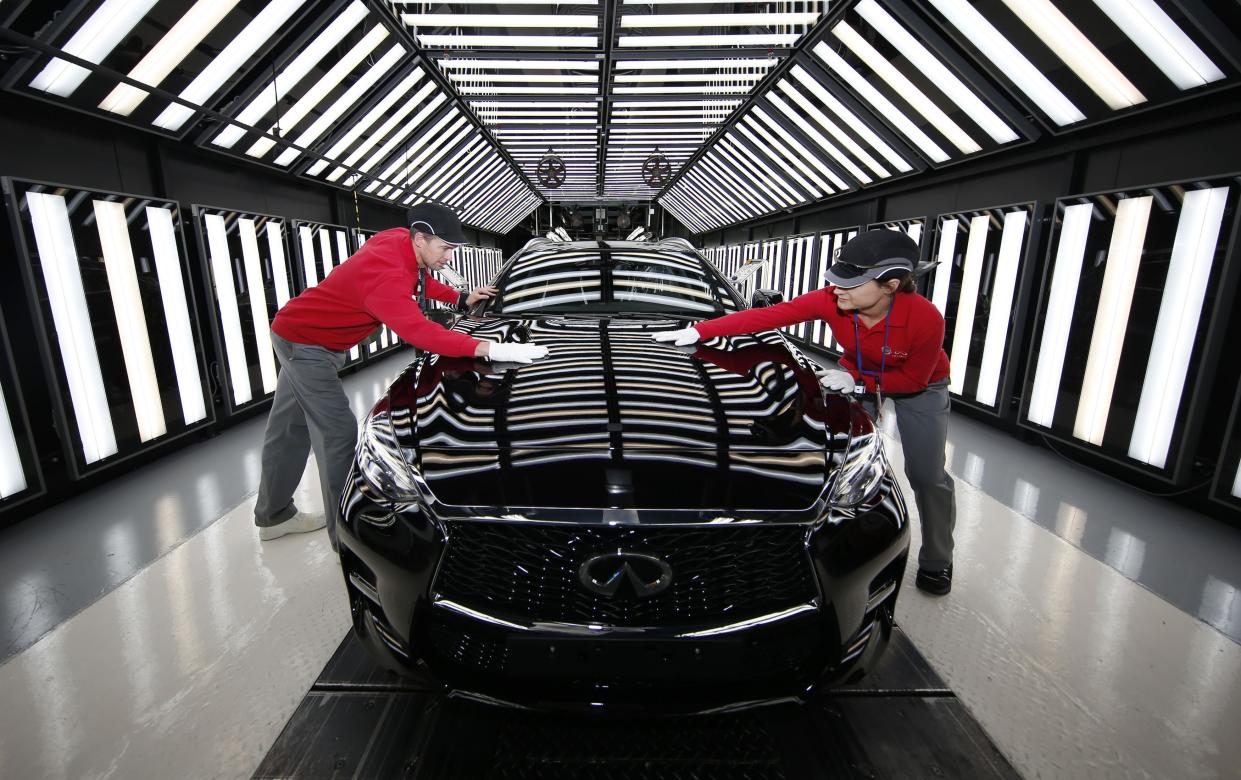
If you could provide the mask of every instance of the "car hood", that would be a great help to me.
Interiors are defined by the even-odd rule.
[[[737,508],[748,502],[774,509],[803,508],[815,502],[826,484],[833,456],[866,419],[855,401],[836,396],[824,398],[811,368],[774,332],[717,339],[689,349],[652,341],[651,332],[683,326],[670,320],[569,317],[526,320],[470,317],[458,322],[455,329],[485,340],[530,341],[548,348],[548,357],[528,365],[496,365],[473,359],[432,356],[416,364],[392,386],[389,397],[393,418],[413,421],[399,436],[430,489],[443,502],[456,505],[687,508],[708,505]]]

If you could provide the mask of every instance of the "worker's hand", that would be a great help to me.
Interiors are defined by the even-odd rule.
[[[489,342],[488,347],[488,357],[492,363],[516,363],[527,364],[547,356],[548,352],[547,348],[531,343]]]
[[[498,293],[498,289],[493,286],[482,286],[474,289],[468,296],[466,302],[467,307],[472,306],[482,300],[489,299]]]
[[[654,340],[660,342],[672,342],[676,346],[685,346],[697,343],[701,338],[699,333],[694,327],[684,328],[686,329],[654,332],[651,335]]]
[[[821,369],[815,372],[821,385],[828,392],[847,394],[853,393],[856,386],[856,382],[850,373],[842,370],[830,369]]]

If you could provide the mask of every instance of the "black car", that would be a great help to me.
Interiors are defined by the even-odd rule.
[[[684,241],[563,243],[535,240],[515,255],[497,276],[498,295],[455,323],[455,329],[484,339],[535,342],[549,349],[549,357],[526,366],[493,365],[473,359],[421,356],[396,380],[365,421],[343,501],[339,541],[355,630],[379,661],[393,670],[433,674],[454,692],[516,705],[698,710],[785,699],[862,676],[888,642],[909,544],[906,507],[870,417],[853,398],[823,394],[808,360],[777,332],[724,338],[686,349],[655,342],[650,334],[745,307],[733,287]]]

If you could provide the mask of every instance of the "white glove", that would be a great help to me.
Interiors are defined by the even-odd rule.
[[[687,346],[698,342],[701,338],[699,333],[694,327],[690,327],[681,330],[659,331],[651,334],[654,340],[660,342],[673,342],[675,346]]]
[[[829,369],[821,369],[815,372],[822,387],[829,392],[845,394],[850,394],[854,392],[856,384],[851,374],[843,370]]]
[[[490,342],[488,349],[488,359],[494,363],[514,363],[527,364],[547,356],[548,348],[531,343],[512,343]]]

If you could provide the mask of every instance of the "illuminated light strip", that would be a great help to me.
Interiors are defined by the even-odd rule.
[[[343,93],[304,131],[293,142],[294,147],[308,148],[326,133],[335,124],[342,114],[360,101],[368,90],[381,78],[387,75],[405,55],[406,51],[402,45],[398,44],[390,48],[379,61],[372,66]],[[287,166],[302,153],[294,148],[288,148],[275,158],[275,164]]]
[[[458,68],[479,69],[510,69],[533,70],[599,70],[599,62],[595,60],[498,60],[476,59],[443,59],[436,61],[441,69],[450,71]],[[594,103],[589,103],[587,107],[593,107]]]
[[[813,181],[816,196],[835,193],[835,189],[802,161],[812,159],[813,155],[802,145],[785,132],[757,107],[751,115],[744,118],[743,122],[761,136],[769,145],[782,153],[803,173]],[[755,114],[763,119],[782,136],[778,141],[754,118]]]
[[[618,36],[618,44],[622,47],[701,47],[724,46],[794,46],[801,37],[801,34],[722,34],[718,35],[631,36]]]
[[[1212,268],[1229,191],[1227,186],[1188,192],[1185,196],[1169,263],[1168,272],[1155,329],[1154,339],[1148,354],[1148,363],[1128,452],[1130,457],[1160,468],[1165,466],[1180,408],[1192,353]]]
[[[62,48],[64,53],[98,64],[125,38],[155,4],[157,0],[107,0],[94,12]],[[52,59],[29,84],[31,88],[69,98],[90,74],[88,69],[60,59]]]
[[[25,490],[28,485],[18,449],[15,435],[2,386],[0,386],[0,498],[6,498]]]
[[[329,275],[334,266],[331,244],[331,237],[328,230],[322,226],[316,229],[318,240],[321,264],[324,280]]]
[[[1178,88],[1185,90],[1225,78],[1224,74],[1210,59],[1158,5],[1150,0],[1094,0],[1096,4]]]
[[[813,49],[814,53],[864,100],[871,105],[926,154],[928,158],[935,162],[943,162],[949,159],[949,155],[916,126],[857,71],[835,52],[820,41]]]
[[[273,279],[277,301],[277,310],[281,309],[291,297],[289,281],[286,268],[287,261],[284,249],[283,228],[281,223],[270,220],[266,223],[265,229],[272,265]]]
[[[1081,80],[1113,110],[1130,107],[1145,102],[1146,98],[1059,9],[1048,0],[1004,0],[1005,5],[1051,49]]]
[[[205,419],[207,415],[191,321],[172,211],[161,207],[146,207],[146,213],[166,325],[169,337],[183,416],[186,425]]]
[[[252,219],[242,217],[237,219],[237,224],[251,313],[252,325],[258,354],[261,377],[265,394],[274,392],[277,380],[275,358],[270,336],[270,316],[268,312],[256,228]]]
[[[864,184],[870,183],[874,180],[844,154],[833,144],[813,127],[796,111],[773,92],[768,92],[766,98],[808,136],[816,144],[850,172],[856,179]],[[847,190],[853,188],[834,172],[820,164],[821,168],[836,187],[841,190]],[[804,109],[811,108],[804,98],[794,91],[786,90],[787,94],[797,102]]]
[[[821,14],[810,12],[767,13],[673,14],[627,14],[621,16],[621,28],[658,28],[681,27],[697,28],[707,26],[712,28],[727,27],[810,26],[816,22]],[[556,20],[562,17],[549,17]]]
[[[961,295],[957,300],[957,323],[953,330],[952,343],[952,355],[948,362],[952,367],[952,381],[948,385],[948,392],[961,394],[965,383],[965,371],[968,367],[970,349],[973,345],[974,325],[974,315],[978,310],[978,290],[983,277],[983,265],[987,260],[987,238],[992,220],[989,215],[980,215],[969,220],[969,237],[965,246],[965,264],[962,270]]]
[[[989,304],[990,308],[984,342],[983,354],[975,396],[978,401],[989,406],[995,407],[999,388],[999,383],[1010,320],[1027,220],[1027,211],[1012,211],[1005,215],[1000,245]]]
[[[150,337],[137,276],[124,205],[115,201],[94,200],[93,209],[102,250],[107,281],[140,440],[146,442],[164,435],[167,431],[150,344]]]
[[[908,172],[912,170],[912,166],[898,154],[877,134],[864,122],[838,99],[830,93],[799,64],[792,68],[792,75],[830,110],[900,172]],[[886,177],[890,174],[880,166],[870,163],[874,160],[867,155],[858,157],[879,176]],[[788,89],[781,82],[780,88],[787,93]],[[844,139],[838,139],[848,147]]]
[[[86,463],[92,463],[117,453],[117,445],[80,273],[78,258],[65,201],[62,195],[28,192],[26,196],[61,355],[61,361],[69,387],[70,396]]]
[[[427,151],[420,151],[427,142],[439,139],[454,132],[461,127],[465,120],[456,108],[451,108],[439,121],[420,136],[402,155],[397,157],[380,175],[365,188],[365,192],[372,193],[381,187],[385,187],[384,192],[392,188],[385,186],[384,181],[393,181],[404,178],[420,161]],[[393,176],[403,163],[407,163],[404,171],[398,176]],[[418,152],[418,156],[410,161],[410,156]]]
[[[1093,204],[1086,203],[1065,207],[1047,306],[1043,319],[1043,328],[1027,419],[1044,427],[1052,427],[1066,353],[1073,310],[1075,306],[1086,243],[1093,213]]]
[[[1241,464],[1239,464],[1238,470],[1234,478],[1231,490],[1231,493],[1234,497],[1241,498]]]
[[[1153,196],[1122,199],[1118,204],[1115,225],[1107,256],[1106,266],[1074,428],[1074,436],[1097,445],[1102,444],[1137,277]]]
[[[253,398],[245,355],[236,290],[232,275],[232,265],[223,216],[208,213],[204,217],[208,238],[208,251],[224,339],[225,353],[229,371],[230,383],[233,389],[234,405],[239,406],[248,402]]]
[[[283,99],[288,90],[302,81],[308,72],[334,49],[352,28],[361,22],[369,14],[366,8],[359,0],[355,0],[335,19],[265,87],[259,91],[242,112],[235,119],[245,125],[254,126]],[[237,125],[229,125],[212,139],[212,144],[224,148],[231,148],[249,131]]]
[[[133,80],[153,86],[160,84],[172,71],[236,5],[238,0],[198,0],[193,6],[170,28],[127,75]],[[117,85],[99,105],[100,109],[126,116],[130,115],[150,93],[137,87],[123,83]]]
[[[932,293],[932,301],[942,316],[946,316],[947,306],[957,238],[959,223],[957,219],[952,218],[940,221],[940,241]]]
[[[330,181],[337,181],[346,171],[345,166],[351,166],[377,142],[388,135],[420,101],[429,91],[435,88],[435,84],[429,83],[421,89],[413,99],[395,113],[361,145],[342,161],[343,166],[335,169],[326,178]],[[381,163],[392,151],[421,125],[448,97],[443,93],[438,91],[414,118],[405,123],[401,132],[391,136],[378,150],[359,166],[362,171],[369,172]]]
[[[295,11],[305,4],[306,0],[274,0],[265,5],[263,9],[194,79],[178,96],[184,100],[200,105],[205,103],[225,82],[236,73],[264,42],[272,38]],[[155,126],[174,131],[179,130],[195,113],[192,109],[172,102],[153,122]]]
[[[814,191],[795,170],[791,169],[778,173],[767,162],[786,169],[787,164],[753,136],[745,126],[737,125],[734,132],[729,132],[724,140],[736,148],[737,153],[741,155],[747,150],[737,135],[748,136],[754,143],[760,153],[755,155],[750,159],[770,176],[772,181],[778,183],[787,194],[784,205],[802,202],[815,197]],[[798,181],[804,185],[804,193],[798,191],[795,186]],[[795,181],[790,181],[781,173],[787,173]]]
[[[527,46],[545,48],[571,47],[597,48],[599,39],[595,36],[516,36],[494,35],[420,35],[416,36],[420,45],[426,47],[461,48],[476,51],[480,49]]]
[[[316,259],[313,247],[312,232],[308,226],[299,226],[298,232],[304,271],[304,281],[306,289],[314,286],[319,282],[316,268]]]
[[[369,55],[389,36],[389,30],[380,25],[373,28],[325,73],[289,110],[280,114],[278,121],[268,127],[267,133],[285,135],[295,127],[338,85]],[[263,137],[256,140],[245,153],[252,157],[264,157],[278,142],[271,138]]]
[[[751,191],[757,190],[754,194],[765,193],[768,197],[767,201],[772,210],[782,207],[786,202],[784,195],[760,176],[755,176],[749,173],[745,164],[748,156],[743,152],[736,152],[732,149],[730,136],[724,136],[712,151],[718,164],[736,173],[736,179],[739,185]]]
[[[812,104],[786,80],[782,80],[777,87],[793,100],[822,127],[881,178],[892,175],[834,122],[827,117]],[[869,183],[872,179],[847,157],[840,153],[834,145],[820,143],[821,147],[828,151],[851,172],[858,181]],[[756,106],[755,112],[759,114],[775,128],[779,127]],[[770,91],[767,95],[768,100],[779,106],[779,98]],[[780,108],[785,113],[790,115],[790,109]],[[815,132],[816,140],[823,137]]]
[[[438,140],[436,144],[426,149],[423,154],[431,153],[429,157],[412,162],[407,168],[408,175],[401,187],[412,187],[419,181],[427,175],[424,171],[433,168],[439,160],[477,133],[473,125],[463,122],[463,127],[446,141],[442,138]]]
[[[1086,116],[1058,89],[975,8],[964,0],[930,0],[931,4],[936,8],[988,59],[1049,117],[1060,127],[1084,120]]]
[[[939,89],[996,142],[1002,144],[1018,140],[1018,135],[989,107],[916,38],[911,34],[874,0],[865,0],[856,7],[856,11]]]
[[[832,29],[832,33],[856,54],[878,77],[892,88],[912,107],[927,120],[962,153],[969,154],[981,151],[981,146],[928,97],[849,25],[842,21]]]
[[[467,14],[403,13],[400,18],[407,26],[440,28],[444,27],[459,28],[465,27],[484,28],[536,28],[559,29],[598,29],[600,17],[593,15],[501,14]]]

